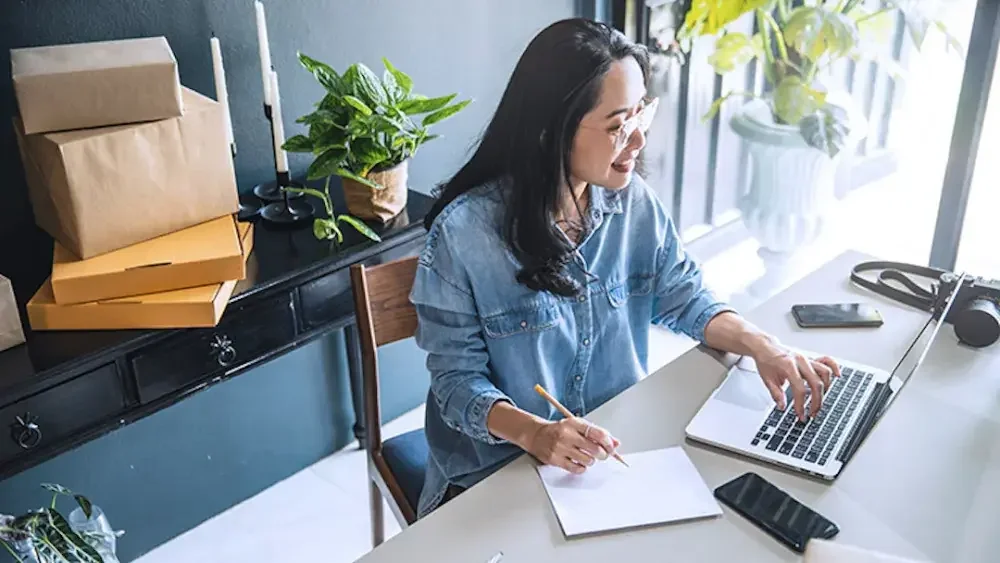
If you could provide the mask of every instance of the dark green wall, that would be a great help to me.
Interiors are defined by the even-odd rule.
[[[352,419],[342,334],[338,333],[201,393],[169,409],[0,483],[0,513],[20,512],[47,501],[37,483],[52,480],[87,493],[108,512],[114,526],[128,530],[120,543],[120,554],[126,562],[351,442]],[[294,53],[299,49],[340,69],[357,60],[378,68],[382,55],[413,76],[416,90],[429,95],[457,92],[476,101],[464,113],[437,128],[444,138],[424,146],[411,167],[411,186],[424,192],[455,170],[493,110],[515,61],[531,36],[546,24],[576,12],[577,0],[266,0],[273,62],[280,76],[287,135],[297,133],[296,117],[308,111],[320,94],[319,86],[297,64]],[[221,38],[238,152],[236,167],[241,192],[273,176],[269,133],[261,109],[261,89],[252,0],[4,0],[0,4],[0,67],[9,68],[9,48],[154,35],[165,35],[177,56],[183,85],[214,97],[209,42],[212,31]],[[388,377],[384,397],[386,418],[391,418],[421,403],[427,382],[420,352],[408,341],[381,351],[382,367]],[[32,219],[11,128],[0,123],[0,241]],[[8,70],[0,74],[0,118],[7,124],[16,109]],[[0,264],[17,259],[18,245],[0,245]],[[294,172],[309,164],[298,155],[289,155]],[[363,518],[367,515],[346,513],[344,518]]]

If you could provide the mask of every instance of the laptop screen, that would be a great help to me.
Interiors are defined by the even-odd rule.
[[[966,276],[962,274],[950,295],[943,301],[938,301],[930,316],[915,337],[894,368],[891,375],[902,381],[899,389],[892,393],[888,384],[880,390],[882,396],[872,396],[873,407],[858,421],[857,429],[852,438],[846,446],[846,450],[842,460],[846,463],[850,460],[871,433],[882,416],[920,366],[931,347],[945,319]]]
[[[936,338],[945,319],[966,276],[962,273],[952,292],[945,301],[937,306],[897,363],[893,370],[891,375],[901,380],[903,386],[912,377],[922,363]],[[897,392],[890,397],[882,411],[884,411],[899,393]]]

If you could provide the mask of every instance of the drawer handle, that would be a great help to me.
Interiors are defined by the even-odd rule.
[[[225,335],[215,335],[214,339],[210,344],[213,350],[217,351],[217,361],[221,366],[226,367],[230,365],[236,360],[237,352],[233,345],[231,340]]]
[[[28,450],[38,446],[42,438],[42,433],[40,428],[37,423],[37,417],[28,412],[21,416],[15,416],[15,422],[12,426],[12,439],[23,449]]]

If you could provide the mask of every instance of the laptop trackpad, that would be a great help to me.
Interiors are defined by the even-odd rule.
[[[760,376],[756,371],[751,371],[734,367],[716,393],[715,398],[740,407],[755,411],[763,411],[774,407],[774,402]]]

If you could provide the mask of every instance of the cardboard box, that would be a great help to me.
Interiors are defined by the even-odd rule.
[[[30,327],[35,331],[56,330],[162,329],[175,328],[213,327],[217,325],[238,282],[233,280],[222,283],[158,293],[133,296],[80,304],[60,305],[55,302],[50,279],[46,281],[26,305]],[[239,223],[246,261],[253,247],[253,229],[250,223]]]
[[[59,304],[71,304],[168,291],[244,279],[246,270],[236,217],[226,216],[108,253],[85,260],[79,260],[59,244],[55,243],[51,281],[55,302]]]
[[[12,285],[9,279],[0,274],[0,351],[6,350],[25,342],[25,338],[20,320]]]
[[[157,120],[183,115],[184,108],[176,60],[165,37],[144,38],[14,49],[10,50],[13,85],[26,134],[82,129]]]
[[[214,101],[185,88],[184,93],[186,107],[185,116],[154,122],[39,135],[24,135],[16,118],[15,126],[36,223],[78,258],[86,259],[237,212],[239,205],[232,158],[230,153],[222,107]]]

